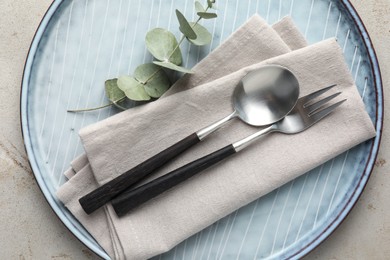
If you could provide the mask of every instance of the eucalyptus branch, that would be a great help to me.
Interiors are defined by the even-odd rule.
[[[146,47],[155,59],[152,63],[148,63],[142,64],[137,67],[132,75],[127,75],[105,81],[105,89],[106,95],[110,103],[99,107],[83,109],[68,110],[68,112],[81,112],[92,111],[115,105],[118,108],[125,110],[118,102],[128,99],[138,101],[153,101],[160,97],[170,88],[172,84],[166,72],[163,68],[186,73],[192,73],[192,71],[181,66],[183,59],[180,46],[186,38],[191,43],[198,46],[206,45],[211,42],[212,35],[206,28],[198,23],[203,19],[212,19],[217,17],[217,13],[208,12],[210,8],[214,8],[215,0],[206,0],[208,5],[204,6],[196,0],[195,7],[198,17],[195,22],[189,22],[179,10],[176,10],[176,14],[179,24],[179,29],[182,34],[178,42],[173,33],[163,28],[155,28],[147,32],[145,39]]]
[[[206,28],[198,23],[203,19],[211,19],[217,17],[217,13],[207,12],[214,4],[216,0],[207,0],[207,4],[204,8],[199,1],[195,1],[195,8],[199,18],[194,22],[189,22],[179,10],[176,10],[176,14],[179,24],[179,29],[182,35],[178,42],[174,34],[162,28],[156,28],[149,31],[146,35],[145,39],[146,47],[155,59],[152,63],[141,64],[137,67],[132,76],[123,76],[117,79],[117,88],[121,90],[129,99],[136,100],[154,100],[158,98],[168,90],[171,85],[170,81],[166,72],[163,68],[186,73],[192,73],[192,71],[180,66],[183,60],[180,48],[180,46],[186,38],[192,44],[200,46],[210,44],[212,35]]]

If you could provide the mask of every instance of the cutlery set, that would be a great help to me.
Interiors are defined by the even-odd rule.
[[[345,101],[345,99],[332,104],[328,104],[342,92],[335,93],[321,99],[317,98],[337,85],[328,86],[298,99],[299,95],[299,84],[297,79],[291,71],[279,65],[268,65],[250,72],[239,82],[232,95],[233,112],[224,118],[190,135],[159,153],[110,181],[79,199],[80,204],[86,213],[90,214],[105,204],[111,201],[113,207],[119,218],[135,208],[213,165],[242,150],[255,141],[270,133],[277,132],[287,134],[295,134],[304,131],[328,115]],[[184,151],[198,143],[236,117],[248,124],[254,126],[265,126],[263,129],[207,155],[185,165],[147,183],[136,188],[132,188],[138,182]]]

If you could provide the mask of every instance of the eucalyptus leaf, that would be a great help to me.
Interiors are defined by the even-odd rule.
[[[153,63],[166,68],[177,71],[185,73],[192,73],[194,72],[190,70],[183,67],[181,67],[169,62],[162,62],[154,61]]]
[[[143,85],[138,81],[134,78],[130,76],[122,76],[118,78],[117,83],[119,88],[125,93],[126,97],[127,97],[132,100],[139,101],[150,100],[150,97],[145,90]]]
[[[147,48],[153,56],[157,59],[161,61],[169,61],[177,65],[180,65],[182,61],[182,56],[179,46],[178,48],[178,43],[175,37],[172,33],[167,30],[160,28],[155,28],[148,32],[145,40]]]
[[[212,19],[217,17],[217,14],[215,13],[201,12],[197,12],[197,15],[202,18],[205,19]]]
[[[197,36],[196,35],[194,31],[191,27],[189,23],[182,13],[178,10],[176,8],[176,15],[180,25],[179,29],[187,38],[192,39],[196,39]]]
[[[189,38],[189,41],[195,45],[202,46],[202,45],[206,45],[210,43],[212,39],[212,35],[211,34],[206,28],[199,24],[191,23],[190,23],[194,30],[197,35],[197,38],[194,40],[190,40]]]
[[[158,66],[152,63],[143,64],[138,66],[134,72],[134,76],[139,82],[143,84],[145,90],[148,95],[154,98],[158,98],[167,91],[171,84],[168,76],[165,71]]]
[[[195,1],[195,8],[196,12],[205,12],[205,10],[201,3],[199,1]]]
[[[212,8],[214,3],[215,3],[215,0],[207,0],[208,7],[211,8]]]
[[[112,79],[110,79],[105,81],[105,90],[107,98],[113,103],[115,103],[121,100],[126,97],[125,93],[118,87],[116,78]]]

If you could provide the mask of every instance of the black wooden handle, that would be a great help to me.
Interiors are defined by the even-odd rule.
[[[133,168],[114,179],[91,192],[78,200],[79,202],[86,213],[89,214],[93,212],[108,202],[113,198],[145,177],[172,159],[200,141],[200,140],[195,132],[187,137],[166,149]]]
[[[236,152],[232,144],[203,157],[185,165],[169,173],[135,189],[125,191],[111,201],[115,211],[119,217],[124,215],[129,211],[164,192],[182,182],[195,175],[205,169],[213,165]]]

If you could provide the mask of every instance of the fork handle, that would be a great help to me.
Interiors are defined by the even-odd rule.
[[[186,180],[207,168],[217,163],[235,153],[236,151],[232,144],[225,147],[196,160],[166,174],[154,180],[135,189],[124,192],[112,200],[112,205],[116,213],[119,217],[124,215],[131,210],[166,191],[180,183]]]
[[[98,188],[79,199],[79,202],[86,213],[90,214],[108,202],[113,198],[145,177],[175,157],[194,145],[200,142],[200,138],[198,137],[197,133],[193,133],[180,141],[171,146],[145,161]]]
[[[271,125],[245,138],[209,154],[201,158],[189,163],[158,178],[135,189],[127,190],[112,200],[112,205],[116,213],[119,217],[124,215],[129,211],[135,208],[166,191],[178,184],[199,173],[205,169],[217,163],[235,153],[240,151],[261,137],[271,132],[275,131],[275,125]]]

